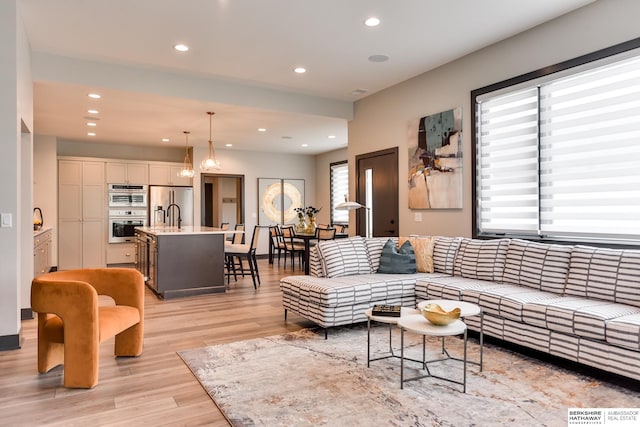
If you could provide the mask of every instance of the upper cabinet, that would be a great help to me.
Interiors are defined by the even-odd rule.
[[[107,183],[132,184],[149,184],[149,171],[148,164],[143,163],[106,162],[106,173]]]
[[[171,164],[157,164],[151,163],[149,166],[149,185],[164,185],[187,186],[192,186],[192,178],[187,178],[179,177],[178,174],[183,165],[181,163]]]

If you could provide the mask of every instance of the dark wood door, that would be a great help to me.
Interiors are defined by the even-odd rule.
[[[356,218],[356,230],[359,235],[366,236],[367,215],[370,215],[373,237],[390,237],[399,235],[398,164],[398,147],[356,156],[356,170],[357,174],[356,195],[356,200],[368,208],[359,209]]]

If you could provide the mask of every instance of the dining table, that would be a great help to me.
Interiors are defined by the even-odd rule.
[[[294,231],[294,238],[302,240],[304,244],[304,251],[303,255],[304,267],[304,274],[308,276],[310,272],[309,259],[309,255],[310,251],[311,241],[316,240],[317,238],[315,233],[299,232],[301,231]],[[334,237],[335,239],[342,238],[347,238],[349,237],[348,233],[336,233]]]

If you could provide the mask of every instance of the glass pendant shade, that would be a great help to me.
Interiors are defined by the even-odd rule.
[[[212,132],[212,116],[216,113],[212,112],[206,112],[209,116],[210,120],[210,128],[208,144],[209,148],[208,157],[201,162],[200,167],[202,171],[216,170],[220,170],[221,166],[220,162],[216,157],[214,148],[211,134]]]
[[[183,168],[178,172],[178,177],[188,178],[192,178],[195,174],[189,155],[188,150],[188,139],[189,131],[184,131],[186,139],[185,146],[185,155],[183,164]]]

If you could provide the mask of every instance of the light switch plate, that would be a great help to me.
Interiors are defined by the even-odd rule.
[[[0,213],[0,226],[3,227],[12,227],[12,214],[10,213]]]
[[[422,213],[420,212],[415,212],[414,215],[414,221],[417,222],[421,222],[422,220]]]

